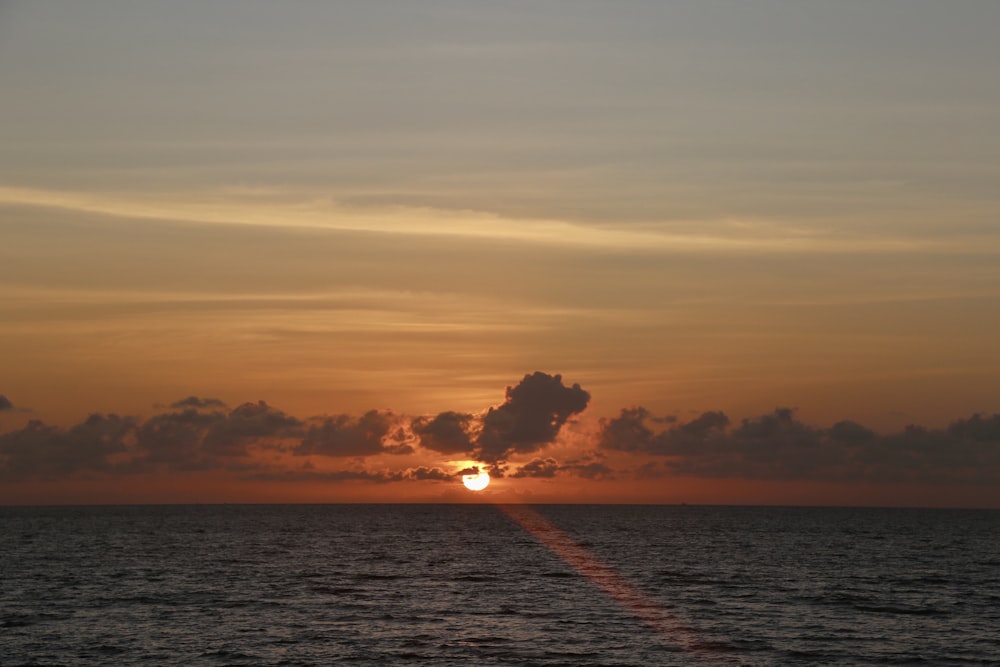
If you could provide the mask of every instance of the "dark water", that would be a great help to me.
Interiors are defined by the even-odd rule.
[[[1000,664],[1000,511],[612,506],[542,506],[535,509],[572,538],[579,550],[608,565],[674,625],[669,632],[644,624],[638,611],[620,603],[496,506],[188,506],[71,508],[0,508],[0,664],[5,665],[572,665]]]

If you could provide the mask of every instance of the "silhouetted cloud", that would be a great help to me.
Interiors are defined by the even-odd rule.
[[[418,437],[420,446],[444,454],[470,453],[474,448],[469,433],[473,419],[473,415],[449,411],[441,413],[432,418],[421,417],[414,419],[411,425],[412,430]]]
[[[271,442],[275,439],[295,437],[302,434],[302,422],[261,401],[243,404],[226,413],[219,410],[205,411],[206,403],[199,400],[199,406],[153,416],[137,428],[135,438],[139,456],[128,464],[136,469],[147,469],[162,466],[177,470],[195,470],[210,469],[232,464],[230,460],[249,456],[251,445]],[[173,405],[192,404],[186,399]]]
[[[139,469],[147,469],[162,466],[176,470],[196,470],[214,467],[218,464],[216,457],[211,456],[203,449],[202,445],[205,435],[213,425],[225,419],[225,415],[221,411],[207,414],[191,409],[187,409],[182,411],[162,414],[154,416],[138,427],[135,436],[139,457],[131,463],[132,467]]]
[[[224,409],[228,406],[219,399],[211,398],[200,398],[196,396],[190,396],[170,404],[169,408],[176,409],[183,409],[187,408],[202,409]]]
[[[828,431],[829,436],[835,440],[844,443],[859,443],[868,442],[873,440],[878,436],[875,432],[855,422],[848,420],[844,420],[834,424]]]
[[[815,427],[799,421],[790,408],[778,408],[771,413],[745,420],[727,432],[728,419],[722,412],[707,412],[691,421],[655,434],[646,424],[650,414],[642,408],[629,408],[611,420],[602,420],[597,442],[605,449],[667,457],[667,465],[673,474],[706,477],[841,481],[1000,482],[1000,414],[989,417],[977,414],[968,419],[955,421],[946,429],[928,429],[917,426],[909,426],[901,433],[882,435],[852,421],[841,421],[828,428]]]
[[[591,395],[576,384],[569,388],[563,385],[561,375],[553,376],[540,372],[525,376],[517,386],[506,388],[506,402],[497,408],[491,408],[483,419],[483,426],[477,442],[476,456],[479,460],[491,463],[499,462],[516,453],[531,453],[554,441],[560,429],[572,415],[582,412],[588,404]]]
[[[542,459],[538,458],[520,467],[509,477],[516,478],[534,477],[541,478],[551,478],[555,476],[560,469],[558,462],[552,458]]]
[[[406,472],[407,479],[418,480],[426,480],[449,481],[454,479],[455,475],[447,472],[437,467],[430,467],[423,466],[411,469]]]
[[[93,414],[83,422],[68,429],[61,429],[33,419],[23,428],[0,435],[0,477],[7,479],[41,479],[63,477],[82,471],[107,471],[111,469],[110,456],[126,451],[126,437],[136,426],[132,419],[111,415]]]
[[[631,471],[631,475],[637,479],[654,479],[661,478],[667,475],[668,471],[662,462],[651,461],[638,466]]]
[[[14,407],[12,402],[4,395],[0,394],[0,412],[5,411],[13,410]]]
[[[977,413],[966,419],[957,420],[949,425],[947,432],[953,436],[967,441],[1000,443],[1000,413],[987,417]]]
[[[486,472],[493,478],[498,479],[505,477],[509,469],[509,465],[503,462],[494,462],[485,467]]]
[[[552,457],[537,458],[517,468],[515,472],[509,476],[513,478],[552,478],[559,474],[571,475],[591,480],[602,479],[611,479],[615,477],[615,472],[603,462],[594,460],[592,456],[587,456],[581,459],[575,459],[561,464]]]
[[[643,423],[650,418],[650,414],[645,408],[639,407],[623,408],[618,417],[600,420],[601,430],[599,437],[599,446],[608,449],[630,452],[647,451],[654,436],[654,432]]]
[[[592,462],[585,464],[580,464],[568,466],[564,469],[573,470],[577,476],[593,480],[610,479],[614,477],[614,471],[606,465],[600,462]]]
[[[359,418],[343,415],[323,418],[321,422],[310,426],[300,444],[292,450],[295,455],[311,455],[315,454],[334,457],[361,457],[387,453],[411,453],[412,449],[405,446],[401,448],[399,444],[387,446],[384,441],[394,424],[393,413],[370,410]]]
[[[713,433],[725,428],[729,423],[728,417],[720,412],[706,412],[690,422],[680,424],[660,433],[654,433],[644,422],[665,423],[676,423],[676,420],[658,420],[652,417],[646,409],[641,407],[633,407],[621,410],[619,416],[612,419],[602,419],[598,445],[607,449],[630,452],[643,452],[651,454],[663,454],[678,453],[688,447],[698,447]]]
[[[292,471],[264,471],[244,476],[244,479],[249,479],[265,481],[298,482],[308,481],[315,482],[366,482],[382,484],[399,482],[418,481],[453,481],[456,476],[439,468],[419,467],[401,470],[353,470],[319,471],[308,469]]]
[[[687,421],[657,417],[641,406],[622,409],[617,416],[599,420],[597,433],[588,441],[582,428],[574,435],[578,449],[561,460],[539,452],[555,441],[568,420],[585,409],[591,396],[578,385],[564,386],[561,376],[535,372],[506,390],[506,402],[480,416],[452,411],[412,419],[387,411],[371,410],[358,417],[343,414],[302,420],[260,401],[244,403],[229,411],[220,400],[192,396],[173,403],[174,408],[146,419],[96,414],[66,429],[35,421],[0,435],[0,480],[25,481],[99,474],[115,475],[216,470],[258,479],[299,479],[385,483],[408,481],[455,481],[459,476],[485,470],[493,477],[550,479],[567,475],[592,480],[678,476],[746,479],[1000,484],[1000,414],[977,414],[953,421],[945,428],[908,427],[898,433],[880,434],[854,421],[841,420],[828,427],[805,424],[787,407],[733,424],[722,411],[707,411]],[[385,455],[421,456],[398,469],[374,469],[362,458]],[[427,459],[436,451],[443,458],[460,457],[481,462],[457,472]],[[331,470],[317,458],[354,458],[347,470]],[[288,455],[318,457],[291,471]],[[2,396],[2,410],[17,410]]]
[[[256,403],[245,403],[235,408],[223,419],[215,421],[210,427],[204,438],[203,447],[212,454],[223,456],[245,456],[247,452],[246,445],[259,440],[294,436],[301,434],[303,424],[298,419],[289,416],[261,400]]]

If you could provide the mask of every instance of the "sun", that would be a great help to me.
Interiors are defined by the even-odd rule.
[[[462,475],[462,481],[466,488],[472,491],[481,491],[487,487],[490,482],[490,475],[484,471],[474,474]]]

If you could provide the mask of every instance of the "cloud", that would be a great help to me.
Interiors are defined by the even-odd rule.
[[[23,428],[0,435],[0,478],[21,480],[30,479],[44,479],[64,477],[83,471],[103,472],[111,469],[110,457],[126,450],[126,438],[135,428],[134,420],[114,415],[93,414],[83,422],[68,429],[62,429],[44,424],[37,420],[32,420]]]
[[[388,453],[406,454],[412,452],[412,448],[398,442],[394,445],[387,446],[384,441],[395,424],[395,418],[392,413],[370,410],[359,418],[343,415],[323,418],[321,422],[310,426],[300,444],[292,450],[294,454],[300,456],[312,454],[335,457],[362,457]]]
[[[142,470],[163,466],[169,469],[182,471],[212,468],[218,466],[218,460],[203,449],[202,445],[205,435],[213,425],[225,419],[224,414],[217,412],[207,414],[191,409],[163,414],[154,416],[138,427],[135,436],[138,456],[130,462],[130,466],[135,469]]]
[[[406,472],[407,479],[414,480],[452,481],[456,476],[437,467],[428,467],[423,466],[411,469]]]
[[[843,420],[826,429],[798,421],[792,409],[778,408],[767,414],[748,419],[726,432],[730,420],[721,412],[707,412],[693,420],[655,434],[646,424],[653,420],[643,407],[623,410],[617,418],[602,421],[598,439],[599,446],[607,450],[664,456],[671,474],[710,478],[736,478],[797,480],[899,482],[949,482],[1000,483],[1000,414],[989,417],[977,414],[954,422],[945,429],[929,429],[912,425],[900,433],[881,435],[855,422]]]
[[[608,449],[628,452],[647,451],[654,436],[653,431],[645,425],[645,421],[651,417],[650,413],[644,408],[640,407],[623,408],[618,417],[611,419],[600,419],[601,430],[598,439],[599,446]]]
[[[309,481],[316,482],[367,482],[381,484],[400,482],[427,481],[454,481],[455,475],[436,467],[422,467],[399,470],[356,470],[317,471],[311,468],[293,471],[266,471],[245,475],[245,479],[266,481],[297,482]]]
[[[0,412],[13,410],[14,407],[11,401],[4,395],[0,394]]]
[[[960,420],[951,423],[947,430],[949,435],[968,441],[990,443],[1000,443],[1000,414],[995,414],[989,417],[985,417],[977,413],[968,419]]]
[[[532,453],[554,441],[561,428],[570,417],[583,411],[589,403],[590,395],[577,384],[567,387],[563,385],[561,375],[550,375],[540,372],[525,376],[517,386],[506,388],[506,401],[499,407],[490,409],[483,419],[482,430],[477,440],[476,457],[481,461],[495,463],[503,460],[516,453]]]
[[[192,408],[197,409],[224,409],[228,406],[219,399],[211,398],[200,398],[193,395],[170,404],[169,408],[178,409]]]
[[[203,447],[212,454],[224,456],[246,456],[248,444],[264,439],[290,437],[301,434],[303,423],[262,401],[255,403],[245,403],[233,409],[224,419],[215,421],[210,427],[204,438]]]
[[[666,476],[668,472],[661,462],[650,461],[638,466],[631,471],[632,476],[638,479],[658,479]]]
[[[128,464],[135,469],[148,469],[160,466],[182,471],[218,468],[232,463],[232,459],[249,457],[251,445],[263,443],[267,447],[277,439],[294,437],[302,433],[303,422],[261,401],[256,403],[245,403],[226,413],[219,410],[207,411],[190,407],[182,410],[155,415],[137,428],[135,435],[137,456]],[[195,403],[201,408],[215,404],[204,401],[185,399],[173,405],[191,405]]]
[[[473,415],[448,411],[439,414],[432,418],[421,417],[413,420],[411,424],[412,431],[418,436],[420,446],[444,454],[470,453],[473,449],[473,443],[469,433],[473,420]]]
[[[497,479],[504,478],[509,470],[509,466],[503,462],[495,462],[485,467],[486,472],[493,478]]]
[[[606,465],[600,462],[592,462],[585,464],[580,464],[566,467],[566,469],[573,470],[577,475],[586,479],[597,480],[610,479],[614,478],[614,471]]]
[[[840,420],[825,428],[800,421],[793,409],[782,408],[734,423],[722,411],[707,411],[687,421],[657,417],[641,406],[622,409],[616,417],[600,419],[596,430],[582,427],[573,442],[560,442],[561,459],[539,453],[558,438],[564,425],[588,406],[590,395],[577,385],[565,386],[560,376],[534,372],[507,389],[504,403],[480,415],[447,411],[431,416],[411,418],[383,410],[371,410],[358,417],[343,414],[303,420],[259,400],[227,410],[221,401],[192,396],[173,403],[174,408],[146,419],[97,414],[65,429],[32,419],[26,426],[0,434],[0,479],[7,481],[48,480],[84,475],[119,475],[217,470],[264,480],[301,479],[382,483],[412,481],[451,481],[484,468],[494,478],[543,479],[566,476],[595,480],[680,476],[709,478],[851,482],[911,482],[1000,484],[1000,414],[974,414],[937,429],[913,425],[897,433],[881,434],[851,420]],[[289,457],[354,458],[348,470],[332,470],[315,459],[293,470]],[[373,469],[365,457],[419,455],[397,469]],[[448,461],[459,457],[480,463],[454,473]],[[4,398],[4,410],[16,409]]]
[[[878,436],[875,432],[855,422],[848,420],[844,420],[836,423],[828,429],[828,433],[831,438],[842,443],[865,443],[873,440]]]
[[[532,460],[532,461],[518,468],[510,477],[515,478],[535,477],[538,478],[551,478],[555,476],[560,469],[560,467],[556,460],[552,458],[539,459]]]
[[[730,420],[723,412],[706,412],[690,422],[679,424],[663,432],[656,433],[647,426],[645,422],[676,424],[676,419],[656,419],[643,407],[633,407],[621,410],[619,417],[601,420],[601,429],[598,439],[600,448],[629,452],[643,452],[651,454],[663,454],[680,453],[686,449],[702,447],[705,440],[728,425]]]
[[[560,465],[554,458],[548,457],[546,458],[537,458],[518,468],[510,477],[515,478],[552,478],[561,473],[566,473],[587,479],[596,480],[611,479],[615,477],[614,471],[603,462],[591,460],[589,456],[581,460],[576,460]]]

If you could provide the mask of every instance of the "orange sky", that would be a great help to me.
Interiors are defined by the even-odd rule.
[[[0,115],[0,502],[467,501],[454,473],[474,463],[507,467],[481,499],[619,502],[998,505],[1000,381],[1000,227],[999,91],[994,85],[1000,5],[887,2],[868,8],[840,3],[733,3],[723,16],[704,3],[517,7],[503,2],[466,7],[433,0],[386,11],[356,3],[318,3],[291,13],[268,3],[240,2],[216,13],[194,3],[84,5],[10,2],[0,7],[0,87],[11,92]],[[538,371],[588,395],[547,422],[504,394]],[[441,414],[455,441],[436,451],[415,431]],[[559,395],[554,383],[528,403],[541,410]],[[717,413],[727,421],[699,431],[701,415]]]
[[[945,428],[910,427],[895,433],[878,433],[850,419],[819,427],[806,423],[787,407],[735,422],[719,410],[695,416],[658,415],[642,407],[623,408],[617,416],[596,418],[589,413],[590,392],[555,375],[534,371],[506,389],[503,400],[476,412],[447,411],[414,416],[374,409],[360,415],[336,414],[299,418],[261,401],[230,407],[218,399],[190,397],[162,407],[146,418],[97,413],[65,428],[33,419],[0,435],[3,460],[0,502],[11,504],[283,502],[447,502],[770,504],[926,506],[997,506],[996,457],[1000,415],[956,419]],[[477,470],[489,471],[493,479],[485,491],[471,492],[461,485],[461,475]],[[18,418],[18,406],[3,400],[5,418]]]

